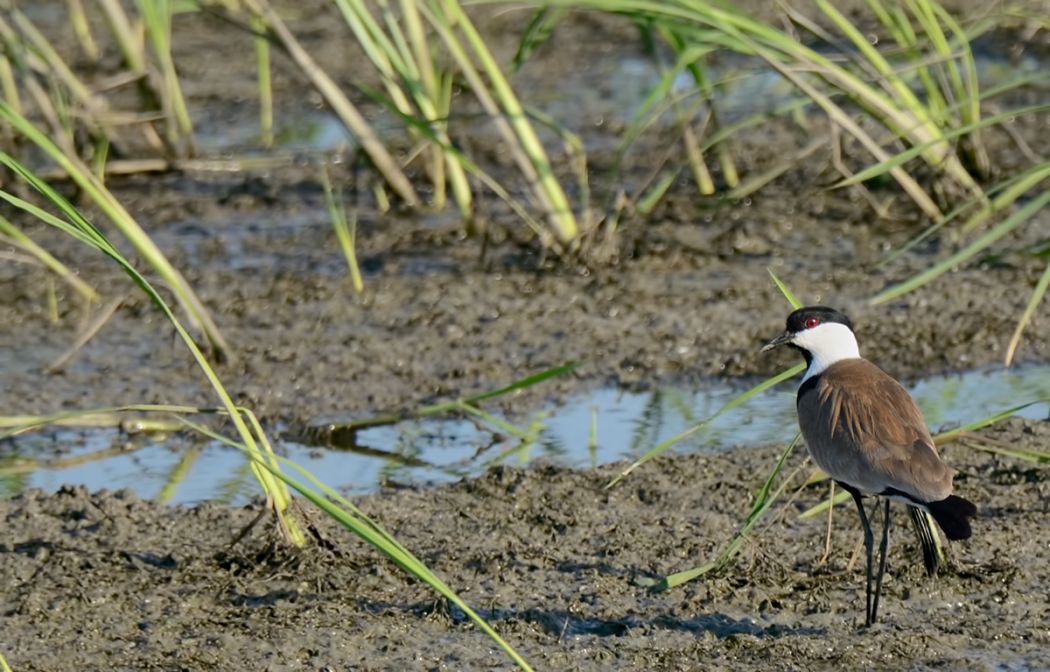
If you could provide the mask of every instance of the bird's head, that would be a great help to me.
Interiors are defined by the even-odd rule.
[[[859,357],[859,350],[850,319],[840,311],[825,306],[808,306],[796,310],[788,316],[784,333],[770,341],[762,347],[761,351],[766,352],[782,345],[788,345],[797,349],[802,353],[809,366],[805,378],[818,374],[833,363],[842,359]]]

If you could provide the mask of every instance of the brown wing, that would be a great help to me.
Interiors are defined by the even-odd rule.
[[[866,492],[880,493],[891,487],[924,502],[945,499],[952,492],[952,473],[938,455],[921,413],[905,389],[892,378],[865,359],[851,359],[837,362],[824,371],[809,390],[801,389],[798,401],[800,425],[814,461],[834,478]]]

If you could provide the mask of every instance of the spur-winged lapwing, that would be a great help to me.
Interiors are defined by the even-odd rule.
[[[867,559],[866,626],[875,622],[886,563],[890,516],[890,499],[905,502],[916,525],[928,572],[936,572],[937,553],[924,511],[930,513],[950,540],[968,539],[971,535],[970,518],[976,515],[976,507],[969,501],[953,494],[953,473],[938,454],[921,413],[909,394],[897,381],[860,355],[852,324],[843,313],[823,306],[803,307],[788,315],[786,331],[762,347],[763,352],[785,344],[800,351],[808,364],[797,395],[799,425],[813,461],[853,496],[862,522]],[[879,566],[873,591],[873,533],[862,499],[865,494],[883,498],[884,504]]]

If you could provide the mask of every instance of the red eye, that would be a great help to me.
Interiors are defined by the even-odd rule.
[[[805,328],[809,329],[814,327],[820,324],[820,319],[816,317],[808,317],[805,321]]]

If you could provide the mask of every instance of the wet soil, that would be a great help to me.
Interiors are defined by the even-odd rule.
[[[852,506],[835,509],[831,556],[821,564],[827,518],[799,520],[797,514],[826,496],[825,486],[809,487],[772,509],[729,569],[662,594],[639,588],[637,579],[683,570],[712,559],[738,527],[778,450],[755,449],[719,456],[683,456],[657,460],[611,491],[602,487],[622,464],[592,470],[495,468],[483,477],[436,489],[387,491],[357,500],[486,617],[539,670],[807,669],[1046,669],[1050,664],[1050,618],[1046,590],[1050,577],[1050,471],[952,445],[944,455],[958,469],[957,488],[982,508],[971,541],[951,544],[949,566],[934,580],[925,578],[917,546],[898,509],[879,624],[863,629],[864,573],[856,558],[860,536]],[[262,524],[236,547],[229,542],[254,516],[259,506],[231,509],[208,504],[189,510],[140,500],[132,494],[68,489],[52,495],[34,492],[0,503],[5,532],[0,547],[0,637],[16,670],[159,669],[269,670],[506,669],[510,666],[465,616],[319,515],[312,516],[324,543],[291,552]],[[1050,425],[1014,420],[980,435],[1015,447],[1046,448]],[[801,452],[789,459],[788,470],[803,462]]]
[[[512,412],[600,385],[698,384],[711,376],[766,375],[793,363],[790,353],[759,357],[758,345],[781,330],[787,306],[765,274],[772,267],[805,301],[844,307],[857,322],[863,353],[903,378],[994,363],[1001,355],[1046,260],[1014,252],[963,266],[930,286],[882,307],[865,299],[959,249],[952,237],[940,237],[881,267],[876,262],[921,230],[922,224],[898,197],[891,219],[878,220],[857,192],[825,190],[838,177],[825,150],[743,203],[699,199],[685,178],[652,217],[626,217],[599,256],[569,262],[544,255],[497,203],[481,204],[492,235],[487,245],[464,239],[460,224],[449,216],[378,212],[361,196],[358,247],[367,290],[353,294],[325,211],[315,165],[294,161],[265,172],[202,172],[128,177],[111,182],[115,191],[200,293],[234,348],[236,359],[219,369],[230,390],[274,427],[356,416],[487,390],[546,367],[579,360],[577,373],[500,402]],[[960,470],[957,488],[983,511],[973,541],[952,546],[952,566],[935,582],[923,578],[910,535],[898,527],[886,589],[883,625],[860,631],[863,569],[848,565],[859,537],[853,512],[836,515],[834,554],[821,565],[825,523],[794,516],[825,494],[817,487],[776,508],[731,571],[658,595],[637,587],[635,578],[682,570],[711,559],[739,525],[774,458],[775,448],[752,448],[718,456],[681,456],[657,460],[611,491],[601,489],[617,465],[591,470],[499,468],[478,479],[436,489],[384,491],[357,501],[475,606],[539,669],[901,669],[1041,669],[1050,668],[1047,593],[1050,546],[1045,520],[1050,499],[1046,469],[949,445],[946,458]],[[168,508],[127,494],[73,490],[29,494],[0,504],[5,527],[0,543],[0,647],[17,670],[159,669],[363,669],[504,669],[508,665],[470,622],[360,543],[313,514],[324,541],[298,553],[282,546],[265,524],[232,549],[228,544],[260,508]],[[27,227],[33,237],[68,262],[108,297],[127,296],[111,321],[58,373],[41,372],[71,344],[86,317],[79,303],[59,286],[59,321],[49,317],[45,274],[29,266],[1,265],[0,402],[10,415],[143,402],[216,403],[170,328],[111,265],[45,230]],[[224,35],[214,19],[190,16],[193,40],[182,47],[190,99],[213,123],[233,126],[251,117],[250,59],[230,57],[229,82],[206,78]],[[611,56],[608,37],[631,32],[606,20],[582,19],[559,31],[522,77]],[[772,126],[736,142],[740,170],[748,176],[809,141],[796,129]],[[1048,423],[1013,421],[984,433],[1013,447],[1047,448]],[[1019,351],[1021,360],[1050,360],[1050,313],[1039,310]],[[637,187],[673,136],[646,139],[619,179]],[[275,85],[288,117],[313,108],[290,66],[279,66]],[[992,249],[993,253],[1044,242],[1050,222],[1046,213]],[[990,131],[987,137],[997,164],[1010,171],[1024,163],[1012,135]],[[303,12],[296,25],[315,47],[335,39],[325,15]],[[1017,120],[1017,132],[1036,153],[1050,154],[1044,119]],[[614,190],[613,156],[598,149],[589,157],[596,189]],[[341,48],[317,50],[332,70],[350,56]],[[495,32],[517,24],[498,13],[486,25]]]

